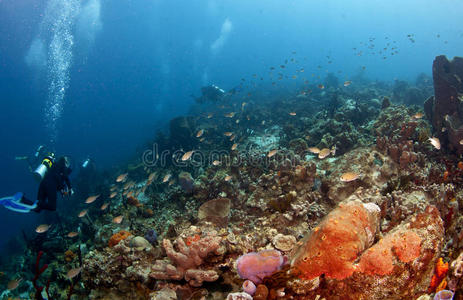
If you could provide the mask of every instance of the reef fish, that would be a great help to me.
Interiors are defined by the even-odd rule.
[[[172,175],[169,173],[170,174],[166,174],[163,179],[162,182],[164,183],[168,181],[170,180],[168,179],[170,179]]]
[[[67,237],[72,238],[77,236],[79,234],[76,232],[69,232],[67,235]]]
[[[100,210],[105,210],[109,205],[109,203],[107,202],[103,204],[102,205],[100,208]]]
[[[17,278],[19,279],[14,279],[9,282],[8,281],[7,288],[7,289],[11,291],[16,289],[16,287],[17,289],[22,280],[22,278]]]
[[[343,174],[342,174],[340,178],[341,181],[344,182],[349,182],[357,180],[359,178],[359,174],[352,172],[347,172]]]
[[[122,222],[123,218],[123,217],[121,214],[120,216],[114,217],[112,221],[114,222],[112,223],[119,224]]]
[[[229,181],[233,178],[232,177],[231,175],[226,175],[228,176],[225,176],[224,180],[228,182]]]
[[[80,274],[82,268],[80,267],[78,268],[72,269],[67,272],[66,276],[68,279],[72,279],[78,275]]]
[[[152,182],[155,178],[157,174],[158,173],[154,172],[150,174],[148,178],[148,181]]]
[[[91,196],[87,198],[85,202],[86,204],[90,204],[94,202],[100,195],[100,194],[92,196]]]
[[[440,140],[437,137],[433,137],[428,139],[431,144],[438,150],[442,149],[441,148]]]
[[[327,157],[331,154],[331,150],[328,148],[323,148],[323,150],[322,148],[318,154],[319,159],[323,159]]]
[[[117,194],[117,192],[115,191],[111,193],[109,197],[110,199],[114,198]]]
[[[204,129],[202,129],[198,131],[196,135],[197,138],[200,138],[204,133]]]
[[[122,182],[126,180],[128,175],[128,173],[125,173],[120,175],[116,178],[116,182]]]
[[[271,150],[267,155],[268,158],[270,158],[274,156],[278,151],[278,149],[273,149],[275,150]]]
[[[225,132],[224,135],[228,137],[232,136],[233,134],[233,132]]]
[[[424,114],[419,112],[415,114],[411,117],[414,119],[419,119],[423,118]]]
[[[192,150],[193,151],[189,151],[184,154],[181,159],[182,161],[186,161],[190,159],[194,151]]]
[[[83,218],[88,212],[88,211],[89,210],[85,209],[81,211],[78,215],[79,218]]]
[[[41,224],[43,225],[39,225],[36,229],[35,231],[38,233],[44,233],[48,231],[51,226],[52,225],[45,224]]]
[[[320,153],[320,149],[316,147],[310,147],[308,148],[309,152],[310,152],[314,154],[318,154]]]
[[[347,80],[349,81],[345,81],[343,85],[345,86],[343,87],[346,87],[350,85],[351,83],[351,81]]]
[[[290,112],[289,115],[294,116],[296,116],[296,112]]]
[[[218,160],[214,160],[212,163],[212,165],[217,166],[221,165],[221,162]]]
[[[234,143],[231,148],[232,152],[234,149],[235,151],[238,145],[237,143]]]

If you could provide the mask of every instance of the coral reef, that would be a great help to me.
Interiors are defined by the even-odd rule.
[[[52,226],[48,233],[33,238],[25,234],[26,255],[19,255],[1,268],[0,284],[7,284],[6,278],[24,278],[23,284],[6,295],[26,298],[35,293],[32,282],[40,289],[37,279],[28,270],[35,262],[37,249],[46,249],[49,265],[42,277],[53,279],[47,287],[51,295],[65,298],[69,285],[68,270],[82,270],[71,282],[72,299],[251,299],[258,300],[281,299],[429,299],[454,294],[456,299],[462,294],[463,254],[463,217],[460,212],[463,205],[463,168],[456,137],[459,133],[460,107],[452,106],[450,112],[444,105],[450,96],[461,97],[458,78],[460,59],[449,62],[436,57],[435,68],[435,101],[425,104],[426,118],[419,106],[432,91],[432,83],[426,75],[420,75],[415,84],[398,80],[393,82],[368,81],[358,76],[342,85],[334,75],[327,77],[326,87],[306,82],[303,87],[275,93],[258,90],[245,94],[228,94],[218,101],[192,107],[189,116],[181,116],[170,121],[170,134],[159,133],[152,142],[163,156],[151,164],[137,157],[125,165],[95,176],[97,181],[85,187],[66,211],[61,226]],[[440,149],[435,148],[428,140],[438,136],[442,143]],[[93,204],[85,202],[89,195],[100,195]],[[78,219],[74,211],[83,211],[83,217]],[[322,159],[321,150],[330,154]]]

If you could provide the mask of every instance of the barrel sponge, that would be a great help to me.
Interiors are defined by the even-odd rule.
[[[298,249],[296,249],[291,259],[291,270],[294,275],[303,279],[312,279],[324,274],[328,278],[338,279],[340,280],[349,277],[355,270],[354,262],[360,254],[373,243],[375,234],[378,227],[380,209],[377,205],[370,203],[364,204],[360,201],[351,201],[346,203],[342,203],[325,217],[320,224],[307,234]]]

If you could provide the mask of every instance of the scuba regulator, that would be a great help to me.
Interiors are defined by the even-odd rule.
[[[54,153],[49,153],[41,162],[39,166],[37,167],[33,173],[34,177],[39,181],[41,181],[44,177],[47,172],[52,166],[55,161],[55,157]]]

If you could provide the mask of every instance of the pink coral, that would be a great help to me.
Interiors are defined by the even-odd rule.
[[[284,258],[278,250],[264,250],[257,253],[253,252],[240,256],[237,261],[237,270],[240,277],[244,279],[248,279],[257,284],[261,282],[264,277],[269,276],[280,269],[284,262]]]
[[[220,277],[215,270],[204,270],[197,268],[203,264],[207,256],[212,255],[218,255],[223,254],[224,251],[221,246],[221,238],[213,235],[208,235],[192,242],[190,246],[187,246],[182,238],[177,238],[176,243],[179,251],[175,250],[173,244],[167,239],[163,239],[163,246],[168,256],[172,263],[162,260],[157,260],[152,269],[151,277],[157,279],[163,279],[180,280],[184,278],[191,286],[201,286],[204,281],[212,282],[216,280]]]

